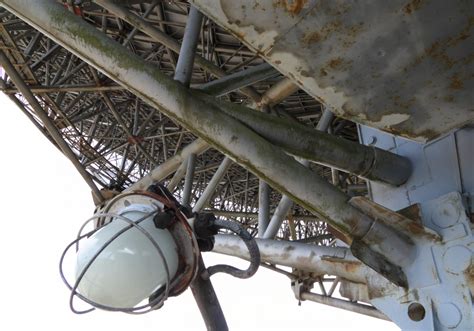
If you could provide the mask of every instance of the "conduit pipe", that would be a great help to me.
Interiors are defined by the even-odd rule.
[[[404,183],[411,174],[411,164],[407,158],[373,146],[367,146],[332,135],[312,128],[296,121],[289,121],[273,115],[255,111],[237,104],[222,108],[226,113],[244,124],[275,145],[279,146],[289,153],[307,160],[333,167],[371,180],[383,182],[398,186]]]

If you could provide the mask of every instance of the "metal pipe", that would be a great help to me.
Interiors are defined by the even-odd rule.
[[[194,297],[202,316],[208,330],[226,330],[228,329],[224,314],[220,305],[212,284],[209,278],[205,279],[201,276],[206,269],[200,253],[199,256],[198,274],[192,282],[190,286]],[[198,41],[202,22],[202,16],[195,7],[191,7],[183,38],[183,42],[176,67],[174,79],[179,82],[185,87],[189,87],[192,75],[192,70],[195,58],[197,42]],[[190,206],[193,181],[196,162],[196,154],[192,153],[188,156],[186,167],[186,174],[182,197],[182,204],[185,206]]]
[[[285,119],[260,112],[256,112],[240,105],[222,108],[226,113],[244,124],[274,144],[282,148],[291,154],[311,161],[346,171],[371,180],[380,181],[394,185],[401,185],[411,176],[411,164],[407,158],[372,146],[367,146],[319,131],[295,121],[290,123]]]
[[[26,100],[27,100],[29,104],[34,110],[36,115],[41,121],[49,134],[59,147],[63,153],[71,162],[89,186],[100,204],[104,199],[100,191],[92,179],[90,175],[81,164],[74,153],[69,146],[64,140],[51,119],[49,118],[36,98],[29,89],[8,58],[3,51],[0,50],[0,64]]]
[[[52,144],[54,146],[61,152],[61,150],[54,140],[51,137],[48,133],[48,131],[43,127],[41,125],[35,118],[32,114],[18,98],[14,95],[10,94],[8,96],[13,103],[18,107],[31,122],[41,133],[45,138],[49,140]],[[5,87],[5,82],[0,77],[0,87],[3,88]]]
[[[106,86],[84,85],[55,85],[53,86],[31,86],[30,91],[34,93],[44,93],[67,92],[69,93],[74,92],[90,92],[111,91],[120,91],[124,90],[124,87],[118,85],[112,86]],[[1,91],[7,94],[11,94],[18,93],[18,89],[12,88],[2,88]]]
[[[196,162],[196,154],[190,154],[187,161],[186,168],[186,173],[184,186],[183,191],[182,200],[182,204],[185,206],[189,206],[191,201],[192,186],[193,184],[194,173]]]
[[[316,130],[323,132],[326,132],[330,126],[331,123],[334,118],[334,114],[326,107],[325,107],[319,120],[316,127]]]
[[[351,302],[346,300],[325,296],[310,292],[301,292],[299,299],[304,300],[308,300],[319,303],[357,313],[380,319],[384,320],[391,321],[388,317],[374,307]]]
[[[131,12],[111,1],[107,0],[95,0],[96,3],[117,17],[127,22],[136,27],[156,41],[164,45],[178,54],[180,51],[180,44],[173,38],[156,28],[150,23],[145,20],[141,17]],[[195,55],[194,64],[218,77],[225,76],[225,72],[220,68],[211,62],[202,57],[203,56]],[[241,89],[241,92],[256,101],[260,100],[260,95],[253,89],[249,87]]]
[[[187,162],[189,158],[186,158],[181,164],[174,174],[172,178],[169,182],[167,186],[167,189],[171,192],[173,192],[184,177],[186,173],[187,166]]]
[[[204,321],[206,325],[207,330],[212,331],[224,331],[229,330],[218,299],[211,282],[209,279],[206,280],[201,276],[206,269],[201,256],[199,258],[199,266],[198,273],[191,285],[191,290],[202,315]]]
[[[266,181],[275,189],[287,195],[306,209],[323,217],[335,228],[352,238],[360,238],[368,232],[374,221],[354,207],[347,203],[348,196],[303,166],[251,129],[228,114],[238,109],[247,114],[247,108],[216,100],[214,97],[185,88],[165,75],[154,65],[145,61],[76,16],[68,12],[58,2],[51,0],[40,0],[33,2],[25,0],[1,0],[0,3],[15,14],[34,26],[84,60],[127,88],[145,101],[208,142]],[[410,245],[400,237],[400,245]],[[259,116],[268,115],[248,110]],[[386,234],[396,237],[396,232]],[[278,125],[271,130],[279,129]]]
[[[265,233],[260,238],[267,239],[271,239],[276,236],[281,225],[288,214],[293,205],[293,202],[289,196],[283,195],[267,227]]]
[[[206,209],[205,212],[213,213],[217,216],[227,217],[234,218],[240,217],[251,218],[255,219],[255,221],[252,221],[248,224],[252,224],[256,222],[258,218],[258,213],[239,212],[233,211],[218,210],[212,209]],[[320,221],[316,216],[310,215],[293,214],[292,216],[294,220],[298,220],[314,222]],[[272,214],[269,215],[272,216]]]
[[[235,73],[198,86],[196,88],[206,93],[217,96],[221,96],[231,92],[253,84],[262,80],[264,80],[279,74],[272,66],[267,63],[264,63]]]
[[[178,81],[185,86],[189,87],[192,75],[194,61],[196,48],[199,38],[199,32],[201,28],[203,16],[194,6],[191,6],[187,20],[182,44],[180,50],[175,72],[174,79]]]
[[[348,248],[323,246],[313,245],[295,242],[256,238],[256,241],[259,248],[262,262],[295,268],[301,270],[314,273],[316,275],[334,275],[358,283],[367,283],[366,277],[370,275],[376,277],[384,281],[383,277],[379,276],[371,269],[354,257]],[[249,254],[244,243],[237,236],[220,234],[215,236],[215,240],[213,252],[249,260]]]
[[[198,138],[178,152],[172,157],[155,168],[149,173],[143,177],[135,183],[126,189],[125,188],[125,192],[137,190],[144,190],[155,182],[160,181],[170,175],[178,169],[183,162],[187,159],[190,154],[194,154],[199,155],[203,153],[208,150],[210,146],[207,142],[202,139]]]
[[[258,213],[258,236],[262,239],[269,223],[270,209],[270,187],[265,181],[261,180],[259,182],[259,199],[258,204],[259,208]]]
[[[267,229],[261,238],[270,239],[275,237],[280,227],[293,205],[293,201],[287,196],[283,195],[267,228]],[[334,117],[334,114],[327,109],[325,109],[315,129],[318,131],[326,132],[328,128]],[[275,98],[281,97],[286,90],[287,94],[292,88],[287,87],[287,83],[283,84],[274,91],[268,94],[269,95],[265,94],[267,102],[271,102],[272,99],[268,96],[273,96]],[[304,165],[305,167],[309,167],[309,162],[306,160],[297,159],[297,161]]]
[[[295,84],[288,78],[284,78],[274,85],[264,93],[261,98],[260,102],[257,103],[257,107],[261,107],[264,105],[268,106],[272,106],[277,104],[290,95],[298,91],[299,87]]]
[[[228,169],[232,163],[232,159],[225,157],[209,182],[207,186],[202,194],[194,206],[193,209],[194,212],[200,212],[204,208],[211,198],[214,193],[216,188],[222,179]]]

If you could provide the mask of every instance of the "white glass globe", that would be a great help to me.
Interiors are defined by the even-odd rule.
[[[166,270],[161,256],[150,240],[138,229],[133,227],[119,236],[103,250],[87,270],[78,287],[77,291],[83,296],[96,303],[116,308],[132,308],[148,297],[159,288],[165,285],[167,279]],[[76,280],[85,267],[107,241],[118,232],[130,224],[117,218],[99,230],[90,237],[82,241],[77,254],[76,267]],[[160,247],[168,265],[170,281],[176,273],[178,266],[178,257],[176,243],[168,230],[157,229],[152,221],[154,215],[139,223],[153,238]],[[119,211],[121,215],[133,221],[137,221],[154,210],[150,206],[134,204]]]

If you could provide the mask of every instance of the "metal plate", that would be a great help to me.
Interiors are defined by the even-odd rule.
[[[474,38],[471,33],[474,22],[474,2],[458,0],[452,1],[433,0],[391,1],[307,1],[303,0],[281,1],[266,0],[254,1],[235,1],[193,0],[193,4],[215,21],[231,32],[315,98],[332,107],[337,115],[365,125],[420,141],[427,141],[453,129],[474,121],[474,79]]]

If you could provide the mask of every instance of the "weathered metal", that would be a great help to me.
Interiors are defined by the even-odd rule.
[[[189,156],[187,159],[185,159],[177,169],[172,178],[168,181],[167,185],[167,189],[171,192],[174,192],[177,187],[186,174],[187,166],[187,161],[189,160]]]
[[[206,325],[208,330],[226,330],[228,329],[225,317],[214,289],[211,280],[207,277],[203,277],[205,266],[200,253],[199,252],[198,274],[191,284],[191,289],[195,300],[200,310],[203,319]],[[183,42],[175,71],[174,79],[179,82],[184,86],[189,87],[192,75],[192,69],[194,64],[197,44],[199,37],[203,16],[195,7],[191,7],[183,38]],[[188,157],[186,163],[186,173],[181,202],[183,206],[188,207],[190,206],[196,161],[196,154],[192,153]]]
[[[186,163],[186,171],[184,187],[183,188],[182,201],[181,201],[184,206],[189,206],[191,199],[192,190],[194,178],[194,174],[196,162],[196,154],[190,154]]]
[[[202,210],[206,205],[209,201],[214,193],[216,188],[219,184],[228,169],[232,163],[232,160],[226,157],[219,166],[206,188],[193,207],[193,211],[198,212]]]
[[[202,279],[201,274],[206,270],[201,256],[199,262],[198,276],[194,280],[191,288],[193,295],[200,310],[207,329],[207,330],[212,331],[228,330],[228,326],[222,311],[220,304],[213,287],[209,279]]]
[[[247,222],[250,224],[257,221],[258,217],[258,213],[239,212],[211,209],[207,209],[206,212],[209,212],[215,214],[216,216],[220,216],[232,218],[244,218],[255,219],[254,221],[250,220]],[[292,214],[291,217],[295,220],[301,220],[307,222],[316,222],[320,220],[315,216],[311,215]],[[272,216],[272,214],[269,215]]]
[[[358,283],[366,283],[366,277],[373,276],[382,280],[384,279],[353,256],[348,248],[311,245],[295,242],[256,238],[256,241],[259,248],[262,262],[295,268],[299,270],[310,272],[315,276],[324,275],[334,275]],[[231,235],[216,235],[213,252],[237,257],[248,260],[249,256],[245,245],[237,236]]]
[[[145,20],[137,15],[125,9],[116,3],[108,0],[95,0],[95,2],[118,17],[128,22],[147,34],[155,40],[177,53],[180,51],[180,44],[165,33],[157,29]],[[195,64],[216,76],[221,77],[225,75],[225,72],[220,68],[211,62],[205,59],[201,56],[197,55],[195,58]],[[259,100],[260,96],[251,88],[242,88],[242,92],[254,100]]]
[[[185,147],[175,155],[167,160],[166,162],[162,163],[154,169],[148,174],[143,177],[138,181],[131,186],[126,189],[126,191],[141,190],[145,190],[149,186],[155,182],[162,180],[177,170],[178,168],[183,162],[191,154],[195,154],[199,155],[206,151],[210,147],[208,143],[201,139],[196,139],[195,141]]]
[[[256,103],[257,107],[271,106],[275,105],[279,103],[288,96],[292,94],[297,91],[299,87],[293,83],[289,78],[284,78],[274,85],[263,94],[260,101]]]
[[[161,73],[156,67],[145,62],[77,17],[67,12],[60,5],[53,1],[36,1],[33,6],[29,1],[16,1],[2,0],[1,4],[39,29],[80,57],[124,86],[148,103],[182,124],[267,182],[274,188],[287,195],[304,207],[322,217],[341,232],[355,238],[362,237],[371,227],[373,220],[348,204],[346,195],[299,163],[241,123],[225,113],[226,109],[231,109],[234,105],[217,101],[212,97],[185,88]],[[399,244],[403,244],[404,239],[400,238]],[[394,232],[393,237],[399,237]],[[249,110],[256,114],[260,113]]]
[[[375,203],[359,197],[349,201],[356,204],[361,211],[378,219],[380,223],[396,228],[398,232],[411,237],[417,248],[417,254],[411,263],[402,264],[409,286],[408,291],[395,287],[380,291],[369,288],[370,302],[381,310],[403,329],[418,330],[462,330],[472,328],[474,315],[472,301],[474,290],[473,281],[473,245],[472,224],[467,216],[472,213],[473,207],[471,198],[474,191],[474,175],[472,171],[473,139],[474,131],[471,127],[462,128],[426,144],[410,141],[364,126],[359,126],[361,141],[367,144],[372,143],[378,147],[397,152],[410,158],[414,167],[412,176],[403,186],[395,187],[369,182],[370,194]],[[379,241],[376,225],[374,231],[370,240]],[[383,243],[387,243],[391,238],[385,238]],[[399,259],[404,259],[405,254],[400,254]],[[390,210],[401,210],[398,214]]]
[[[435,231],[443,240],[434,241],[424,237],[417,240],[417,256],[411,265],[403,266],[409,285],[408,290],[396,287],[389,287],[383,290],[369,290],[371,303],[383,312],[403,329],[416,330],[467,330],[472,329],[474,317],[472,294],[472,266],[474,261],[472,225],[466,215],[461,194],[457,192],[452,192],[436,199],[420,203],[421,217],[424,226]],[[418,233],[418,229],[406,227],[407,231]],[[414,314],[419,311],[423,314]]]
[[[265,63],[237,72],[233,74],[224,76],[216,80],[197,86],[198,89],[211,95],[220,96],[245,87],[279,74],[272,66],[266,63]]]
[[[406,158],[376,147],[366,146],[331,135],[296,122],[289,123],[286,119],[260,112],[256,112],[238,105],[222,108],[228,114],[246,125],[274,144],[281,147],[286,151],[301,158],[334,167],[374,181],[379,181],[397,186],[403,184],[411,174],[411,162]]]
[[[189,86],[191,80],[195,56],[197,44],[199,39],[199,32],[201,28],[203,17],[202,15],[195,7],[191,6],[181,47],[175,71],[174,79],[178,81],[185,86]]]
[[[304,300],[308,300],[327,305],[333,307],[350,311],[368,316],[390,321],[390,319],[382,313],[376,309],[370,306],[354,303],[349,301],[331,297],[325,296],[310,292],[302,292],[297,299]]]
[[[294,204],[291,198],[287,195],[283,195],[274,212],[266,228],[265,232],[262,236],[263,239],[273,239],[276,235],[281,226],[282,222],[284,221]],[[307,160],[298,159],[295,159],[305,167],[308,167],[309,163]]]
[[[330,106],[337,115],[376,128],[421,141],[427,141],[451,130],[473,122],[474,118],[472,113],[474,78],[469,74],[474,71],[472,34],[474,2],[459,0],[447,2],[442,0],[430,1],[407,1],[373,2],[361,4],[348,1],[238,1],[194,0],[190,1],[210,18],[229,31],[310,94]]]
[[[474,196],[474,173],[472,169],[474,150],[474,128],[469,126],[443,136],[426,144],[411,141],[364,126],[360,126],[359,129],[361,142],[366,145],[371,144],[375,147],[397,153],[410,158],[413,168],[413,176],[405,183],[398,187],[388,186],[382,183],[374,182],[368,182],[370,196],[372,200],[392,210],[400,210],[417,203],[436,198],[440,195],[455,191],[461,192],[468,197]],[[471,214],[474,210],[474,198],[467,198]]]
[[[258,205],[258,234],[259,238],[263,238],[266,230],[268,226],[270,219],[270,209],[269,211],[270,205],[270,188],[268,184],[260,179],[259,184],[258,198],[259,196]]]
[[[293,204],[292,200],[287,196],[283,196],[280,202],[277,207],[273,216],[269,223],[267,230],[262,237],[266,239],[274,238],[278,231],[278,230]],[[326,132],[334,116],[332,112],[325,108],[322,115],[320,120],[317,125],[316,130]],[[296,159],[306,167],[309,165],[309,162],[306,160]],[[274,96],[273,98],[265,99],[268,100],[272,100],[278,97]],[[287,83],[283,84],[278,85],[280,86],[288,85]],[[272,95],[272,92],[264,95]],[[286,82],[290,82],[287,78]],[[281,89],[284,91],[285,89]],[[277,90],[277,88],[274,89]]]
[[[80,163],[74,153],[64,140],[54,125],[52,121],[44,111],[42,107],[11,63],[10,61],[3,51],[0,51],[0,64],[7,73],[13,82],[21,92],[30,105],[35,110],[35,115],[39,117],[44,126],[51,137],[59,147],[63,154],[68,158],[91,189],[96,199],[100,202],[104,201],[102,195],[96,184],[93,181],[91,177]]]

